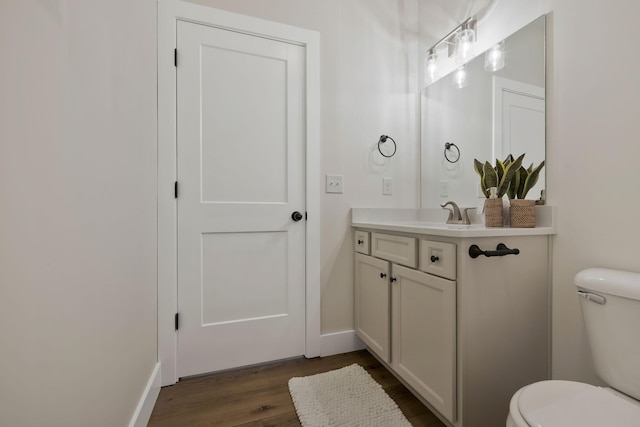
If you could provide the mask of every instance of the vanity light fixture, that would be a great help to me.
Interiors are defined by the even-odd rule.
[[[429,84],[435,81],[439,77],[438,72],[438,68],[437,63],[438,55],[433,48],[429,50],[424,62],[425,78],[425,83]]]
[[[459,25],[444,37],[432,46],[427,52],[424,62],[424,75],[426,84],[430,84],[439,78],[438,67],[438,48],[442,45],[447,45],[447,57],[454,57],[457,63],[464,64],[473,57],[473,50],[476,39],[476,17],[470,17]]]
[[[485,58],[484,69],[489,72],[494,72],[499,70],[503,68],[505,64],[504,51],[504,40],[492,46],[485,54]]]
[[[453,74],[453,84],[455,88],[461,89],[467,86],[468,86],[469,81],[468,80],[468,75],[464,65],[458,68]]]

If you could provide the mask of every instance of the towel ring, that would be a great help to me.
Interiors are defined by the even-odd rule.
[[[460,157],[460,152],[459,148],[453,143],[447,142],[445,144],[444,152],[444,156],[447,161],[451,163],[455,163],[459,161]],[[450,159],[447,152],[451,150],[451,147],[454,147],[457,152],[457,154],[454,160]]]
[[[378,150],[383,157],[390,158],[394,156],[397,148],[395,140],[389,136],[385,135],[381,135],[379,140],[378,143]],[[391,140],[393,143],[393,149],[392,153],[388,155],[383,153],[381,149],[381,143],[386,143],[387,139]]]

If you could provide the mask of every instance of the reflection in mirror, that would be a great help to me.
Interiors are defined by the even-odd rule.
[[[466,65],[467,85],[461,88],[456,88],[456,71],[443,77],[423,90],[421,96],[421,202],[422,208],[435,208],[450,199],[462,206],[476,206],[485,198],[479,189],[479,178],[474,171],[473,162],[474,158],[494,164],[496,158],[502,160],[510,153],[516,156],[526,152],[524,165],[538,164],[545,159],[545,17],[541,16],[503,41],[504,66],[496,71],[491,71],[492,64],[485,67],[486,54],[480,54]],[[538,199],[545,185],[544,171],[535,187],[528,193],[528,198]],[[454,144],[459,150],[459,160],[453,163],[447,159],[445,144]],[[496,55],[489,50],[486,55]]]

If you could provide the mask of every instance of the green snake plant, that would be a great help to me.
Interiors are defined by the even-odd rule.
[[[538,166],[534,168],[533,162],[529,168],[527,168],[520,166],[514,175],[512,180],[512,184],[508,190],[508,199],[524,199],[531,188],[533,188],[537,182],[541,171],[545,163],[544,159]]]
[[[502,198],[511,188],[514,177],[521,167],[523,159],[525,155],[523,154],[516,159],[510,154],[504,161],[496,160],[495,166],[491,165],[487,160],[484,164],[474,158],[474,169],[480,177],[481,188],[484,195],[488,198],[490,194],[490,187],[497,187],[497,197]]]

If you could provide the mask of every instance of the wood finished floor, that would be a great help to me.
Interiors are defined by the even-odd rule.
[[[262,427],[271,426],[300,426],[288,389],[288,381],[291,377],[311,375],[336,369],[356,363],[364,367],[396,403],[413,426],[422,427],[440,427],[445,425],[434,415],[370,354],[365,350],[327,357],[311,359],[298,359],[261,366],[241,369],[183,380],[176,384],[161,389],[148,426],[155,427],[220,426]]]

